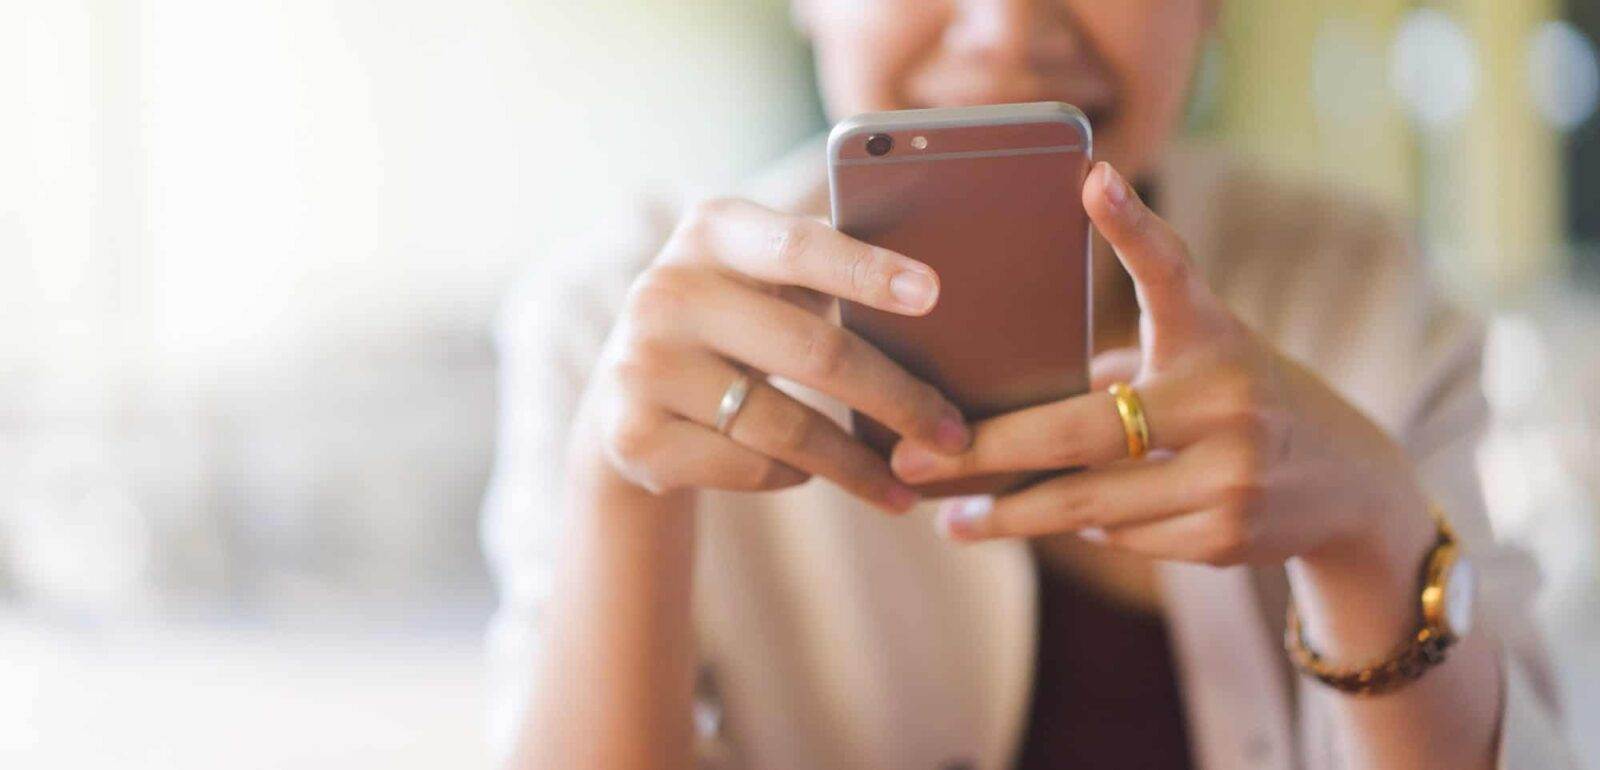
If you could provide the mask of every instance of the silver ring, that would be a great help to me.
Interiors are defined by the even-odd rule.
[[[727,435],[732,423],[742,408],[754,384],[754,377],[748,373],[742,373],[728,387],[722,395],[718,408],[715,421],[715,428],[718,432]]]

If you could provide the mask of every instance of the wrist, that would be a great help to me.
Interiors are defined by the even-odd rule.
[[[604,458],[600,458],[589,473],[576,474],[572,480],[579,503],[578,508],[588,514],[613,514],[630,518],[649,518],[663,524],[677,524],[690,517],[696,496],[692,488],[658,492],[647,489],[621,473]]]
[[[695,497],[694,489],[682,489],[660,492],[651,491],[625,475],[606,453],[596,431],[580,428],[574,436],[567,455],[565,492],[574,514],[585,520],[604,527],[623,526],[635,531],[664,528],[673,529],[686,526],[691,518]]]
[[[1331,660],[1357,663],[1387,654],[1399,641],[1414,633],[1420,620],[1421,567],[1437,536],[1420,488],[1398,496],[1388,509],[1377,511],[1363,530],[1290,560],[1286,566],[1296,603],[1309,638],[1315,640],[1322,654]]]
[[[1435,540],[1436,528],[1428,511],[1428,499],[1417,486],[1411,485],[1402,492],[1388,497],[1384,503],[1374,505],[1353,531],[1330,540],[1296,558],[1302,568],[1330,580],[1345,582],[1358,580],[1368,582],[1379,578],[1402,581],[1415,588],[1416,572],[1422,558]]]
[[[566,555],[582,577],[579,582],[623,587],[639,603],[635,610],[648,614],[652,608],[674,607],[686,600],[695,549],[695,518],[692,514],[693,494],[688,490],[656,495],[623,476],[601,452],[573,452],[568,465],[569,536],[566,542]]]

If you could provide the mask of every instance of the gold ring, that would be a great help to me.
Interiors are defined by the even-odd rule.
[[[1107,389],[1114,399],[1126,434],[1128,449],[1128,456],[1133,459],[1143,458],[1149,447],[1149,429],[1141,399],[1133,388],[1125,382],[1116,382]]]

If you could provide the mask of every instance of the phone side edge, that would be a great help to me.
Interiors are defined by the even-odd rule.
[[[1064,102],[1052,101],[964,107],[903,110],[860,113],[841,120],[831,129],[827,143],[830,159],[837,156],[838,149],[846,139],[863,133],[912,129],[934,129],[1016,124],[1053,121],[1074,125],[1086,148],[1093,148],[1092,127],[1086,115],[1079,108]]]

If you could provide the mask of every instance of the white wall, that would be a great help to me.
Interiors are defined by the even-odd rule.
[[[482,766],[480,638],[489,599],[476,542],[477,512],[491,451],[494,392],[489,324],[503,286],[532,260],[561,258],[556,244],[598,226],[639,186],[724,184],[814,128],[804,55],[779,0],[541,2],[537,0],[12,0],[0,4],[0,765],[8,767],[397,767]]]
[[[816,128],[805,57],[780,0],[505,2],[194,0],[29,0],[0,7],[0,414],[0,539],[9,543],[11,580],[33,597],[108,609],[165,595],[217,591],[273,596],[273,574],[316,584],[479,583],[473,523],[490,447],[493,391],[487,329],[502,288],[524,266],[607,219],[640,187],[724,185]]]

